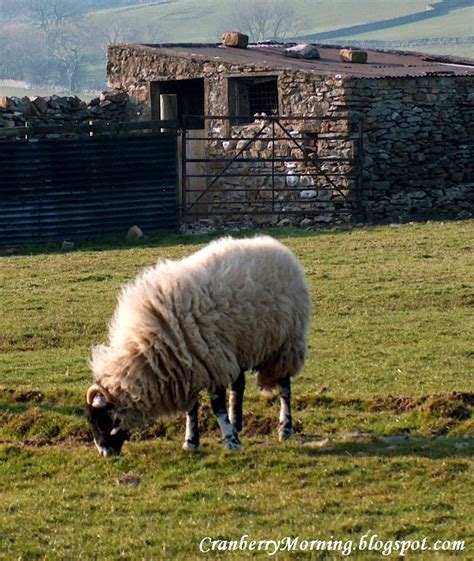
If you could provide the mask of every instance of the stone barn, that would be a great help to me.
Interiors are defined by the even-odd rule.
[[[137,119],[177,119],[182,133],[181,204],[184,217],[224,217],[230,221],[249,219],[262,223],[299,224],[307,226],[358,221],[392,222],[435,217],[470,217],[474,209],[473,174],[474,104],[474,61],[407,53],[369,50],[364,52],[324,45],[265,44],[228,46],[224,44],[112,45],[108,53],[108,80],[111,87],[128,92]]]

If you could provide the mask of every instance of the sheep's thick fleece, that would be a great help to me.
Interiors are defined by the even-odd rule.
[[[229,385],[245,370],[257,370],[257,384],[262,389],[273,389],[281,378],[297,375],[304,363],[307,346],[306,340],[311,308],[309,293],[302,268],[291,251],[271,237],[260,236],[247,239],[224,238],[211,243],[203,249],[181,260],[159,262],[123,288],[109,330],[109,345],[94,347],[91,364],[95,381],[108,391],[113,400],[115,413],[125,428],[143,427],[158,418],[189,410],[194,404],[200,391]]]

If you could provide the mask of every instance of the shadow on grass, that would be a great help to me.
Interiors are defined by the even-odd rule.
[[[408,224],[425,224],[428,219],[412,217],[404,221],[394,224],[386,224],[380,223],[359,225],[351,224],[329,227],[321,227],[316,230],[306,230],[296,227],[288,227],[268,226],[260,228],[247,228],[243,229],[221,228],[210,232],[191,234],[184,234],[176,232],[153,232],[132,243],[125,241],[125,232],[121,235],[115,235],[89,240],[67,238],[67,241],[74,241],[75,245],[72,250],[62,250],[62,242],[53,242],[36,245],[22,245],[0,246],[0,257],[12,256],[73,253],[78,252],[92,252],[173,247],[178,245],[191,246],[203,245],[221,237],[230,236],[237,238],[261,235],[269,235],[277,239],[294,238],[316,238],[331,235],[349,235],[353,232],[361,229],[368,230],[375,230],[389,226],[394,227],[402,227]],[[438,218],[429,218],[429,222],[458,222],[463,220],[456,217],[442,217]]]
[[[322,440],[315,437],[314,442],[315,446],[311,446],[311,438],[307,436],[298,451],[302,455],[312,457],[316,459],[329,456],[343,456],[355,458],[374,457],[392,458],[397,457],[421,457],[433,459],[462,458],[472,458],[474,453],[474,438],[470,437],[442,436],[430,437],[399,435],[381,436],[374,434],[368,440],[360,441],[356,440],[336,441],[321,445]]]
[[[354,228],[350,227],[337,227],[312,231],[308,231],[293,227],[268,227],[260,229],[247,229],[231,230],[223,229],[201,234],[184,234],[165,232],[148,235],[134,243],[125,242],[125,236],[110,236],[95,240],[76,240],[74,250],[62,250],[60,242],[54,242],[37,245],[16,245],[0,247],[0,256],[11,256],[72,253],[80,251],[89,252],[98,252],[112,250],[120,250],[162,248],[172,247],[177,245],[194,246],[206,244],[213,240],[226,236],[230,236],[238,238],[266,234],[278,239],[287,238],[305,238],[318,237],[326,235],[338,235],[350,233]]]

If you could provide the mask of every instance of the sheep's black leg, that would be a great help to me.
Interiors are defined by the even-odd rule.
[[[239,433],[242,429],[243,411],[243,399],[245,388],[245,374],[242,372],[235,382],[231,386],[229,405],[229,417],[230,421]]]
[[[193,408],[186,413],[186,427],[185,440],[183,446],[184,449],[189,450],[194,450],[198,448],[200,441],[199,432],[198,417],[199,401],[197,400]]]
[[[278,434],[280,441],[288,439],[292,434],[291,398],[291,382],[289,376],[279,382],[278,386],[280,395],[280,403],[281,405],[280,410]]]
[[[224,448],[227,450],[235,450],[240,449],[240,442],[237,430],[229,420],[227,412],[226,401],[226,391],[224,387],[219,387],[215,392],[210,394],[211,406],[214,413],[215,414],[224,439]]]

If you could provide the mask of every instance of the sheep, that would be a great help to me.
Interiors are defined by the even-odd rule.
[[[109,329],[108,344],[92,348],[91,366],[94,380],[86,395],[86,413],[97,448],[103,456],[119,454],[131,430],[143,428],[158,419],[186,411],[186,434],[183,448],[193,450],[199,445],[198,417],[198,396],[203,389],[209,392],[212,409],[221,430],[225,450],[240,449],[239,433],[242,427],[242,405],[246,371],[256,371],[257,388],[262,391],[280,390],[279,440],[284,440],[292,434],[290,378],[298,374],[305,362],[311,303],[303,269],[289,249],[268,235],[242,239],[224,238],[216,241],[186,258],[176,261],[162,261],[147,269],[122,289]],[[230,417],[226,405],[226,389],[230,386]]]

